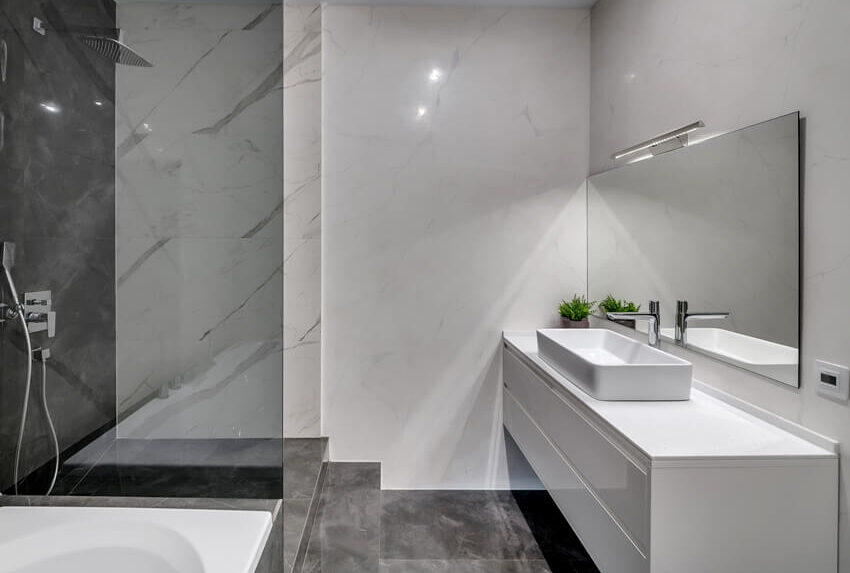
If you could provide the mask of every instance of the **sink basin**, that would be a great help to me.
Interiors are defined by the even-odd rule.
[[[687,331],[687,347],[704,353],[750,371],[796,386],[798,370],[798,349],[769,341],[719,328],[699,328],[689,327]],[[672,340],[674,335],[673,328],[662,328],[661,336]]]
[[[666,401],[689,400],[693,367],[689,362],[607,329],[544,329],[537,331],[538,355],[562,375],[593,397],[600,400]]]

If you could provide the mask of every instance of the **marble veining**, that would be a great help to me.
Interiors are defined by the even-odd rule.
[[[157,439],[178,437],[197,438],[213,438],[218,437],[263,438],[280,432],[281,421],[280,402],[281,398],[280,377],[280,340],[236,344],[216,356],[211,366],[190,377],[190,370],[179,389],[171,390],[167,398],[152,399],[120,421],[117,428],[119,437]]]
[[[312,437],[321,435],[321,360],[320,355],[321,327],[321,126],[321,33],[322,11],[318,5],[285,5],[284,10],[284,158],[286,169],[284,184],[284,202],[280,205],[284,218],[284,379],[284,432],[287,437]]]
[[[119,437],[281,437],[281,351],[283,263],[282,117],[283,77],[281,6],[272,4],[234,5],[131,3],[118,5],[118,22],[126,41],[153,63],[153,68],[120,67],[117,71],[117,147],[118,383]],[[175,387],[166,399],[150,399],[169,383]]]
[[[384,488],[484,488],[505,486],[507,473],[501,425],[500,340],[501,330],[524,324],[534,328],[557,323],[557,302],[586,288],[585,180],[587,167],[589,52],[589,23],[587,10],[328,5],[322,11],[322,278],[323,282],[322,323],[323,428],[330,438],[332,461],[381,460]]]

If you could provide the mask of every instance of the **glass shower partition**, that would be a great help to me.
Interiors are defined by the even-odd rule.
[[[283,275],[282,82],[282,17],[280,4],[123,2],[116,5],[120,41],[152,65],[117,65],[115,69],[116,201],[116,428],[66,462],[66,472],[85,467],[85,476],[73,486],[73,494],[195,497],[282,498],[282,303]]]

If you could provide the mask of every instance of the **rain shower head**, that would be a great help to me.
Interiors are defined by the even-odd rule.
[[[117,64],[141,67],[153,67],[153,65],[129,47],[111,36],[116,36],[120,35],[120,30],[110,29],[78,27],[76,28],[70,27],[62,29],[50,28],[40,19],[36,17],[33,21],[33,30],[40,35],[46,35],[48,28],[54,32],[68,34],[77,38],[85,45],[102,56]]]
[[[152,67],[152,64],[143,58],[129,47],[117,40],[111,38],[100,36],[81,36],[80,39],[85,45],[103,56],[118,64],[141,67]]]

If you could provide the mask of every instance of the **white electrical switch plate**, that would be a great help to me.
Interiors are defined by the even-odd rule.
[[[825,362],[820,360],[815,361],[817,391],[820,395],[837,400],[847,401],[850,396],[850,370],[846,367]]]

